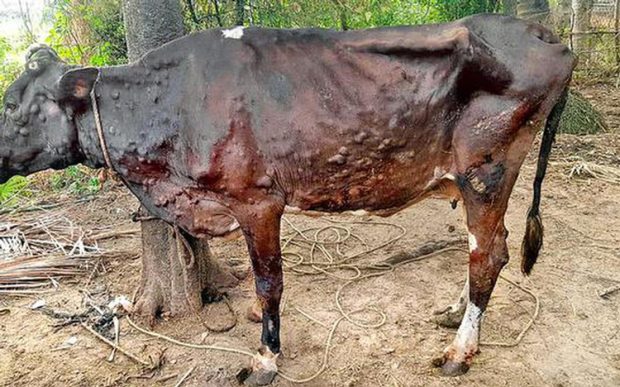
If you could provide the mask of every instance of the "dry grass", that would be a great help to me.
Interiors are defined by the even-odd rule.
[[[588,161],[587,161],[580,157],[569,157],[561,161],[551,162],[552,165],[561,167],[565,170],[565,174],[571,179],[575,178],[594,179],[604,181],[611,184],[620,185],[620,168],[612,166],[603,165]]]
[[[57,286],[59,280],[81,274],[93,268],[95,259],[115,257],[127,253],[121,251],[105,250],[99,247],[97,241],[103,239],[115,237],[116,232],[93,235],[92,230],[86,230],[66,216],[64,210],[40,210],[35,212],[21,213],[13,210],[0,224],[0,294],[20,295],[41,293],[51,286]],[[120,235],[134,230],[122,230]]]

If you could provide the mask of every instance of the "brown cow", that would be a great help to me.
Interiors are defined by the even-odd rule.
[[[456,375],[467,371],[477,350],[481,320],[500,270],[508,260],[504,216],[513,185],[538,129],[547,118],[523,249],[523,272],[530,272],[542,243],[542,226],[539,215],[540,189],[575,60],[569,50],[545,28],[509,17],[481,15],[447,24],[340,32],[314,29],[282,30],[237,27],[230,30],[209,30],[173,41],[130,65],[97,69],[71,67],[60,61],[51,49],[39,46],[29,52],[26,72],[8,89],[5,101],[5,121],[1,129],[0,180],[50,167],[61,168],[80,162],[95,168],[109,164],[150,212],[198,237],[223,235],[240,227],[245,237],[255,273],[256,291],[263,308],[262,371],[275,369],[275,359],[280,352],[279,307],[283,284],[279,234],[281,217],[287,205],[302,210],[337,212],[362,209],[375,214],[390,215],[433,194],[464,201],[470,245],[469,281],[459,303],[445,311],[445,320],[463,317],[454,342],[445,349],[441,366],[446,375]],[[270,382],[274,372],[257,372],[256,382]]]

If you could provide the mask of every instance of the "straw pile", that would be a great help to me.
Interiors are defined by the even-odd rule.
[[[614,185],[620,185],[620,168],[612,166],[604,165],[584,160],[583,158],[574,156],[572,157],[568,157],[561,161],[551,162],[552,165],[558,166],[564,169],[566,174],[570,178],[580,178],[601,180]]]
[[[52,286],[56,287],[60,279],[78,275],[93,268],[93,259],[117,255],[121,252],[107,251],[97,245],[98,236],[88,236],[92,233],[83,229],[80,225],[76,224],[61,210],[49,211],[43,210],[19,215],[13,213],[0,219],[0,294],[10,294],[14,295],[33,294],[45,292],[45,288]]]

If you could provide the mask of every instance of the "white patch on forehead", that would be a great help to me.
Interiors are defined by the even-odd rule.
[[[473,234],[469,233],[468,234],[469,249],[470,253],[475,251],[478,247],[478,244],[476,238]]]
[[[244,33],[244,27],[242,26],[238,26],[232,29],[222,30],[222,33],[224,38],[237,39],[241,39]]]

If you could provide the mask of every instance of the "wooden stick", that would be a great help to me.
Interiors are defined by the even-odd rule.
[[[124,230],[105,232],[90,236],[89,239],[97,241],[107,239],[111,239],[111,238],[123,236],[136,234],[140,232],[140,229],[126,229],[128,230]]]
[[[194,366],[190,368],[175,385],[174,387],[180,387],[193,371],[195,368],[195,366]]]
[[[613,286],[612,287],[602,291],[597,295],[602,298],[607,298],[609,295],[618,291],[620,291],[620,284]]]
[[[116,345],[101,335],[85,323],[82,321],[81,326],[100,340],[123,354],[135,362],[145,367],[150,368],[152,367],[152,364],[144,361],[139,358],[121,347]]]

